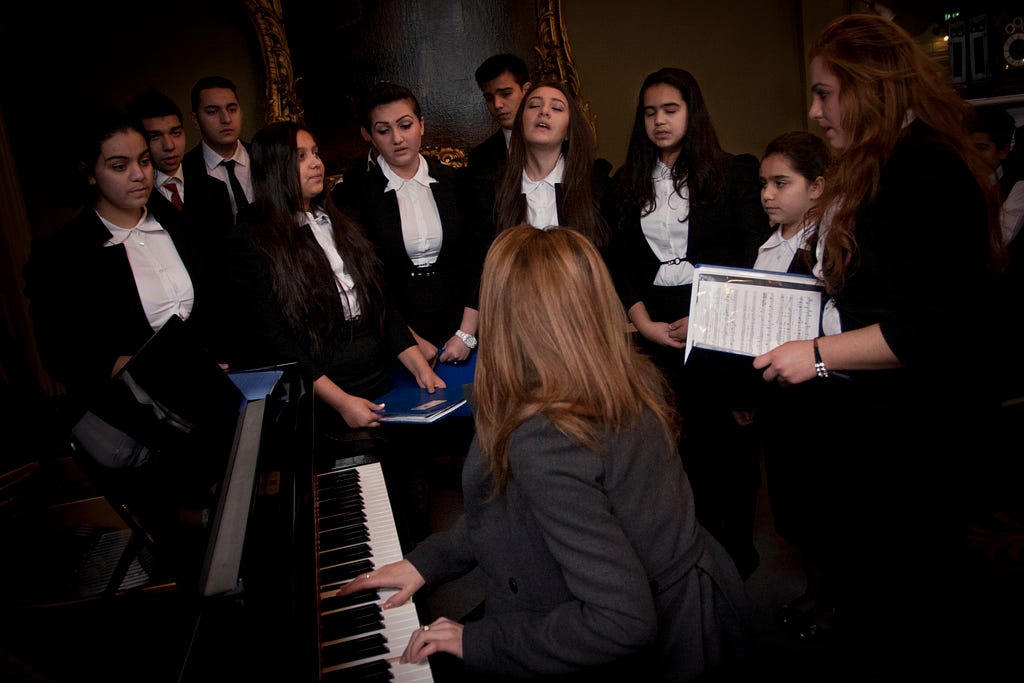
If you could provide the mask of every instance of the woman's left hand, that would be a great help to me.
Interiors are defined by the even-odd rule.
[[[447,652],[461,659],[463,658],[462,639],[463,625],[442,616],[428,625],[424,625],[413,633],[407,646],[400,659],[401,663],[420,663],[428,656],[437,652]]]
[[[457,363],[465,361],[469,356],[471,351],[461,339],[454,334],[445,344],[441,352],[439,359],[441,363]]]

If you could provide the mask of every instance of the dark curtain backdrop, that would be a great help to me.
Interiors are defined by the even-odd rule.
[[[321,155],[330,174],[343,173],[347,168],[366,159],[368,146],[360,136],[357,118],[358,102],[367,89],[377,81],[390,81],[410,88],[418,97],[425,119],[424,145],[470,148],[495,131],[473,76],[478,65],[491,54],[510,51],[523,57],[532,70],[535,66],[536,14],[534,2],[453,2],[449,0],[369,0],[326,3],[313,0],[283,0],[285,26],[306,122],[320,139]]]

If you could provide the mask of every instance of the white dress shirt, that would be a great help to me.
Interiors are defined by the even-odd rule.
[[[397,175],[382,157],[378,159],[378,163],[388,183],[384,192],[392,191],[396,193],[400,215],[401,227],[406,251],[415,266],[419,267],[434,264],[442,246],[443,231],[437,205],[429,185],[438,181],[430,176],[426,160],[420,154],[418,170],[413,178],[406,180]]]
[[[564,158],[560,155],[554,169],[543,179],[534,181],[529,178],[524,170],[522,176],[522,192],[526,195],[527,207],[527,222],[533,227],[544,230],[559,225],[555,185],[562,182],[564,171]]]
[[[120,228],[96,213],[112,236],[103,246],[107,247],[124,244],[137,288],[148,321],[155,333],[173,314],[187,320],[194,306],[194,291],[191,279],[170,236],[155,218],[143,208],[143,215],[138,224],[130,229]]]
[[[814,228],[813,224],[804,226],[790,238],[785,238],[782,234],[782,226],[778,227],[774,233],[759,247],[758,255],[753,267],[754,269],[786,273],[800,248],[804,247]]]
[[[236,162],[234,172],[241,186],[246,197],[250,203],[254,200],[254,192],[251,179],[251,170],[249,154],[242,143],[238,141],[234,154],[226,159],[210,148],[205,141],[201,141],[201,147],[208,174],[224,182],[228,189],[228,193],[233,213],[238,213],[234,197],[227,174],[227,169],[220,163],[230,158]]]
[[[183,203],[185,199],[183,174],[180,165],[174,175],[168,175],[159,169],[155,169],[154,178],[154,185],[165,198],[173,203],[171,192],[164,184],[169,180],[176,185],[180,199]]]
[[[355,283],[348,271],[335,243],[330,219],[324,212],[305,212],[298,220],[308,224],[315,238],[327,257],[334,276],[344,310],[346,319],[351,320],[359,316],[361,311],[355,291]]]
[[[694,266],[686,260],[688,248],[689,186],[684,183],[681,194],[675,191],[670,168],[659,160],[652,174],[655,193],[655,207],[651,213],[641,216],[641,227],[651,249],[662,263],[652,284],[659,286],[679,286],[693,283]]]
[[[1018,181],[1011,188],[1001,207],[1001,217],[1003,244],[1007,245],[1016,238],[1024,224],[1024,181]]]
[[[811,272],[820,282],[824,282],[823,273],[824,246],[829,223],[834,212],[835,205],[831,205],[827,210],[820,223],[818,233],[818,239],[815,252],[815,264]],[[829,297],[823,308],[822,321],[822,330],[824,335],[832,335],[842,333],[840,314],[836,306],[834,298]]]

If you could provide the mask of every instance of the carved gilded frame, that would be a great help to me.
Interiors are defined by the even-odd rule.
[[[291,57],[283,22],[283,13],[279,0],[242,0],[255,29],[259,41],[266,79],[266,88],[265,121],[269,123],[284,120],[296,120],[302,116],[303,110],[296,91],[297,80],[294,75]]]
[[[297,84],[283,22],[283,15],[280,0],[243,0],[259,40],[266,77],[266,94],[265,117],[267,123],[282,120],[295,120],[302,116],[303,108],[297,94]],[[539,61],[535,76],[537,80],[556,78],[565,82],[571,94],[580,104],[592,128],[596,128],[588,105],[582,97],[579,79],[572,57],[562,13],[561,0],[535,0],[537,44],[532,48]],[[455,147],[424,148],[424,153],[434,156],[450,166],[460,167],[466,164],[466,151]]]

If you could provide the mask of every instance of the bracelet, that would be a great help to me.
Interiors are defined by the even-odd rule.
[[[829,372],[824,363],[821,357],[818,342],[819,338],[813,339],[814,365],[817,377],[824,378],[829,378]]]
[[[471,350],[476,348],[478,344],[478,341],[476,337],[460,329],[455,332],[455,335]]]

